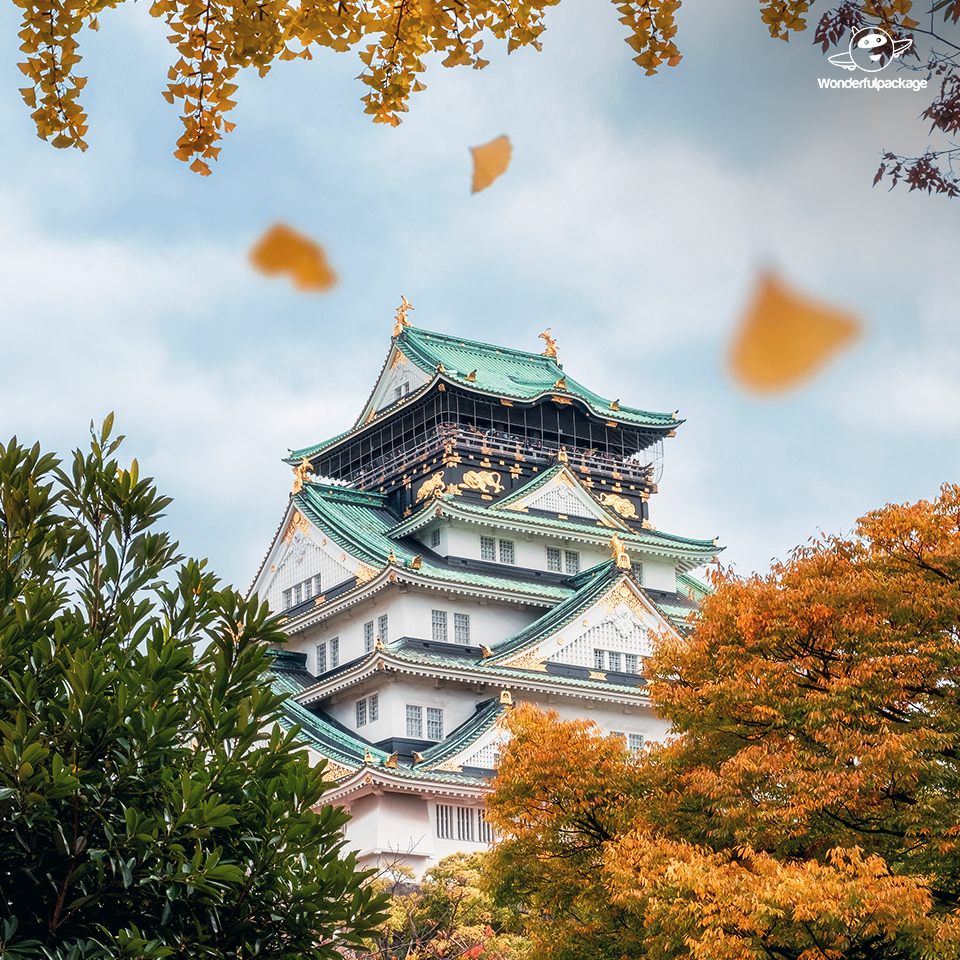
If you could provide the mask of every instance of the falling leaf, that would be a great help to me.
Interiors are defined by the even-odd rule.
[[[337,276],[328,263],[323,249],[311,239],[283,224],[276,224],[268,230],[251,251],[250,258],[254,266],[263,273],[270,275],[288,273],[296,287],[301,290],[326,291],[335,285]]]
[[[820,370],[841,350],[858,337],[861,331],[861,321],[852,312],[813,300],[792,289],[774,274],[769,272],[760,275],[753,301],[735,335],[729,362],[734,377],[745,388],[759,392],[772,392],[791,389]]]
[[[481,146],[471,148],[474,167],[472,187],[472,194],[485,189],[507,170],[512,154],[512,146],[508,137],[503,135]]]

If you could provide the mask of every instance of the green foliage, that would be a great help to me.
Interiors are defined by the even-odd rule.
[[[381,917],[384,900],[367,888],[352,855],[340,860],[345,812],[327,806],[314,810],[326,786],[293,737],[276,723],[283,698],[266,686],[270,644],[283,639],[278,620],[254,597],[245,599],[205,570],[205,561],[183,561],[167,534],[152,529],[168,504],[135,462],[124,468],[113,457],[123,438],[111,439],[112,415],[64,470],[54,457],[11,441],[0,453],[0,958],[47,957],[56,960],[109,957],[325,958],[338,956],[333,943],[357,942]]]
[[[524,936],[523,918],[515,908],[496,903],[485,886],[484,869],[488,853],[478,852],[473,854],[457,853],[442,859],[437,866],[426,872],[421,886],[412,882],[414,875],[401,861],[384,867],[374,885],[391,896],[388,918],[365,944],[366,952],[347,954],[356,958],[369,956],[383,960],[509,960],[527,956],[528,942]]]

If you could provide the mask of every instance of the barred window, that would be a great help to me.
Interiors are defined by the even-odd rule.
[[[579,552],[575,551],[567,550],[565,552],[565,572],[569,575],[574,575],[579,573],[580,569],[580,561]]]
[[[374,648],[375,644],[374,625],[374,621],[369,621],[364,624],[364,652],[367,653],[371,652]]]
[[[439,642],[447,642],[447,615],[446,611],[436,610],[431,610],[432,634],[432,640]]]
[[[361,699],[355,703],[356,711],[356,726],[359,727],[366,725],[367,721],[367,699]]]
[[[409,395],[410,389],[409,380],[395,387],[395,400],[399,400],[401,397]]]
[[[330,655],[330,666],[332,670],[340,665],[340,642],[338,637],[329,641]]]
[[[496,542],[493,537],[481,536],[480,540],[481,560],[496,562]]]
[[[417,739],[422,739],[423,733],[422,708],[419,706],[406,705],[406,729],[408,738]]]
[[[612,652],[607,652],[608,664],[608,670],[616,672],[621,672],[621,662],[622,658],[620,653]]]
[[[478,813],[478,827],[479,841],[483,843],[491,844],[495,842],[495,834],[492,825],[488,822],[485,810],[480,810]]]
[[[379,719],[379,699],[378,694],[373,694],[369,697],[368,704],[368,714],[370,723],[375,722]]]
[[[604,651],[600,649],[594,649],[594,669],[602,672],[605,668]]]
[[[470,643],[470,619],[469,615],[460,613],[454,613],[454,639],[456,643],[467,645]]]
[[[547,570],[554,572],[562,572],[561,555],[561,550],[558,548],[546,547]]]
[[[631,562],[631,573],[638,584],[642,583],[642,562]]]
[[[439,528],[437,528],[432,531],[431,536],[431,547],[435,548],[439,547],[441,539],[441,532]]]
[[[427,725],[427,739],[439,740],[443,740],[443,711],[439,708],[426,707]]]
[[[437,837],[445,839],[453,839],[454,835],[453,825],[454,815],[454,807],[447,805],[438,804],[436,808],[436,819]]]
[[[626,743],[627,738],[625,733],[619,732],[611,731],[610,736],[617,739],[624,741]]]
[[[500,562],[504,564],[515,564],[515,556],[514,541],[508,540],[499,540],[499,546]]]
[[[327,668],[327,647],[326,643],[321,643],[316,645],[316,662],[315,671],[316,675],[324,674]]]
[[[313,578],[314,582],[313,596],[319,596],[321,592],[321,577],[319,573]]]
[[[283,609],[286,610],[290,609],[293,605],[292,598],[292,589],[288,589],[283,591],[282,595],[283,599]]]
[[[474,841],[474,809],[465,807],[456,807],[457,819],[457,839],[461,840]]]
[[[633,654],[625,654],[624,658],[625,662],[625,673],[638,674],[638,656]]]
[[[303,599],[303,583],[294,585],[293,589],[293,605],[295,606],[300,604]]]
[[[384,645],[388,642],[388,615],[383,615],[378,618],[378,632],[379,638]]]
[[[639,751],[643,748],[644,738],[642,735],[631,733],[628,737],[628,746],[631,751]]]

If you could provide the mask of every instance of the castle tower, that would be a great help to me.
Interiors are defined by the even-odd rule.
[[[348,844],[366,866],[401,855],[419,874],[451,852],[480,849],[493,839],[483,813],[483,798],[511,706],[525,700],[552,707],[564,718],[588,718],[635,749],[667,732],[644,694],[643,660],[657,631],[683,629],[704,588],[687,573],[718,555],[716,541],[693,540],[657,531],[649,521],[648,500],[656,491],[660,445],[682,422],[673,415],[643,411],[603,398],[564,373],[548,329],[543,353],[531,353],[412,328],[404,300],[384,367],[354,427],[323,443],[290,453],[295,487],[280,527],[252,588],[287,616],[288,641],[274,663],[275,684],[290,693],[286,722],[300,724],[300,737],[337,783],[324,800],[349,807]]]

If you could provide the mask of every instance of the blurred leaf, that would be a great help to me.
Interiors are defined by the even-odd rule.
[[[504,135],[478,147],[471,148],[474,168],[472,186],[472,193],[480,192],[488,187],[507,170],[511,159],[512,151],[512,146],[508,137]]]
[[[332,288],[337,283],[337,276],[328,263],[323,249],[311,239],[283,224],[277,224],[268,230],[250,253],[250,260],[256,268],[267,275],[289,274],[294,285],[300,290],[324,292]]]
[[[731,371],[737,382],[746,389],[758,392],[775,392],[791,389],[818,372],[841,350],[853,342],[861,333],[861,321],[851,312],[811,299],[792,289],[771,271],[760,275],[753,299],[735,336],[729,360]]]

